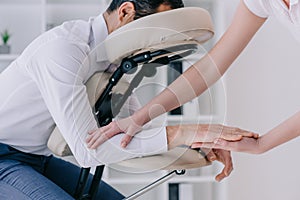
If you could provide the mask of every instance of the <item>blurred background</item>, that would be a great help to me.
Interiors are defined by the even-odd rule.
[[[300,47],[289,32],[280,24],[272,19],[269,19],[234,63],[223,78],[194,102],[190,102],[185,106],[180,114],[169,114],[166,119],[169,124],[198,122],[199,123],[215,122],[250,130],[260,134],[264,134],[292,115],[300,109],[300,72],[299,53]],[[300,148],[300,139],[298,138],[272,150],[262,155],[253,155],[238,153],[233,153],[234,165],[234,170],[231,176],[221,183],[214,182],[214,175],[223,167],[217,164],[197,170],[189,170],[185,176],[176,178],[166,183],[139,199],[198,200],[299,200],[300,196],[299,184],[300,176],[300,160],[299,156]],[[67,20],[80,19],[86,20],[91,16],[96,16],[105,10],[110,1],[106,0],[0,0],[0,32],[8,31],[11,36],[7,44],[10,48],[9,52],[0,54],[0,71],[4,70],[22,51],[32,40],[42,33],[58,25]],[[230,23],[239,0],[184,0],[186,6],[196,6],[205,8],[211,13],[215,26],[216,33],[213,39],[203,47],[208,51],[224,32]],[[129,194],[165,172],[156,172],[133,176],[116,171],[107,167],[103,178],[125,194]],[[187,63],[183,63],[183,71],[192,63],[202,56],[192,57]],[[167,81],[168,70],[163,70],[158,78]],[[174,190],[177,195],[173,196]]]

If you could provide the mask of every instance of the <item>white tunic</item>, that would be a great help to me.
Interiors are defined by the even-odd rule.
[[[104,163],[110,163],[134,157],[164,152],[168,149],[165,127],[142,132],[132,140],[125,152],[120,146],[121,135],[116,136],[95,150],[89,150],[85,142],[88,131],[95,129],[97,125],[90,107],[84,83],[97,71],[104,71],[107,67],[108,62],[103,58],[95,58],[96,65],[81,65],[92,49],[103,41],[107,36],[107,29],[104,17],[100,15],[95,18],[91,18],[88,22],[79,20],[67,22],[43,34],[31,43],[24,51],[0,76],[0,141],[24,152],[42,155],[50,155],[51,153],[46,144],[51,133],[56,124],[60,130],[77,160],[81,166],[94,166]]]
[[[299,0],[290,0],[290,2],[289,9],[282,0],[244,0],[244,1],[246,5],[249,9],[252,12],[256,15],[263,18],[274,17],[276,18],[287,27],[296,39],[296,40],[300,42],[300,5]]]

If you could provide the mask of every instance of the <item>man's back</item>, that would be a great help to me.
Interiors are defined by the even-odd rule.
[[[46,146],[47,140],[55,125],[55,123],[48,109],[49,105],[46,104],[41,91],[48,91],[41,82],[42,74],[49,78],[43,81],[49,81],[46,87],[51,87],[51,79],[56,78],[61,80],[68,79],[73,79],[69,76],[77,76],[79,66],[90,50],[88,44],[90,29],[90,23],[82,21],[72,21],[66,23],[47,32],[35,39],[24,51],[19,58],[14,61],[0,76],[0,89],[1,93],[0,98],[0,142],[3,142],[25,152],[48,155],[50,152]],[[76,58],[77,66],[65,59],[70,56]],[[62,96],[60,101],[67,101],[70,96]],[[47,70],[53,77],[46,76]],[[60,66],[61,68],[57,67],[54,62]],[[46,62],[50,60],[54,63]]]

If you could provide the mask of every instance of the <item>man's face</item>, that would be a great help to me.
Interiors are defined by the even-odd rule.
[[[162,4],[157,8],[157,12],[161,12],[171,10],[172,9],[170,5],[166,4]]]
[[[113,19],[108,22],[109,23],[111,24],[109,31],[109,33],[110,33],[119,28],[133,21],[134,21],[135,15],[134,4],[130,2],[126,2],[122,4],[115,13],[117,15],[114,15]],[[160,12],[167,11],[172,9],[170,5],[166,4],[161,4],[157,9],[157,13]]]
[[[171,6],[167,4],[162,4],[157,8],[157,12],[156,13],[162,12],[165,11],[172,10]],[[132,14],[126,19],[128,20],[124,20],[124,21],[121,26],[122,26],[131,22],[134,21],[134,12],[130,13]]]

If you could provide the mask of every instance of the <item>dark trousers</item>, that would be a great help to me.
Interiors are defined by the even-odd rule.
[[[75,192],[80,172],[80,168],[74,164],[52,156],[43,156],[25,153],[17,150],[7,145],[0,143],[0,199],[10,200],[23,200],[21,199],[30,200],[63,200],[74,199],[72,196]],[[118,200],[124,198],[122,195],[106,183],[102,181],[99,187],[96,199],[107,200]],[[88,186],[90,185],[92,178],[91,174],[88,181]]]

